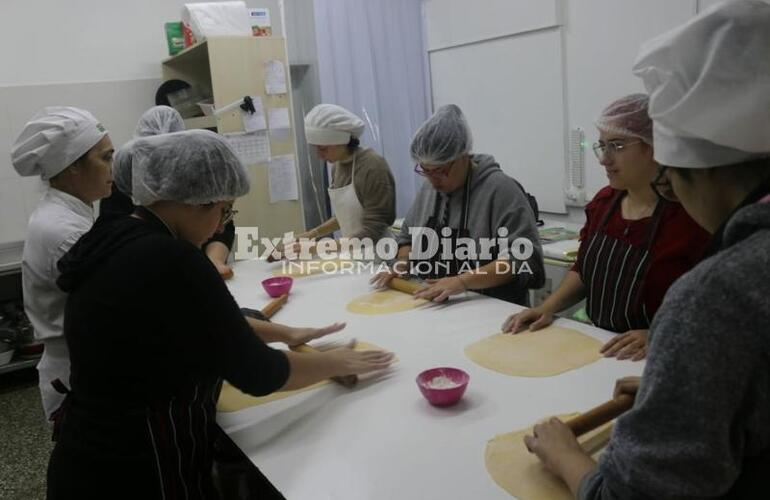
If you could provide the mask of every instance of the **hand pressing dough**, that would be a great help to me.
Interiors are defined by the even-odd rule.
[[[349,312],[358,314],[371,315],[390,314],[410,310],[430,301],[423,299],[415,299],[412,295],[399,291],[391,289],[387,289],[378,291],[358,297],[349,303],[346,308]]]
[[[528,331],[517,334],[498,334],[488,337],[466,347],[465,353],[468,358],[484,367],[507,375],[525,377],[545,377],[552,376],[587,365],[601,358],[600,350],[602,343],[595,339],[576,330],[555,326],[551,326],[535,332]]]
[[[524,435],[532,435],[532,427],[496,436],[487,443],[485,454],[485,467],[496,484],[512,495],[521,500],[570,500],[574,498],[565,483],[546,469],[536,456],[528,451],[524,443]],[[595,454],[609,439],[612,424],[610,423],[587,434],[579,439],[584,449],[590,454]],[[558,416],[561,420],[566,421],[578,414]]]
[[[340,274],[344,272],[355,272],[356,268],[356,261],[342,258],[336,258],[327,260],[289,261],[282,262],[280,266],[272,273],[275,276],[286,276],[294,278],[300,278],[324,273],[329,274]]]
[[[310,391],[332,382],[329,380],[325,380],[304,388],[290,391],[282,391],[259,397],[246,394],[231,385],[227,381],[223,383],[219,398],[217,404],[217,411],[224,412],[230,412],[239,411],[243,409],[287,398],[302,392]],[[385,350],[378,346],[364,342],[358,342],[355,348],[356,351],[373,350]]]

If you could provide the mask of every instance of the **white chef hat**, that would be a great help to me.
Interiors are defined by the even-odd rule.
[[[67,168],[99,142],[108,133],[102,124],[88,111],[73,107],[56,106],[43,108],[27,123],[12,147],[11,158],[15,170],[22,176],[31,176],[40,175],[43,180],[48,180]]]
[[[357,116],[343,107],[331,104],[321,104],[314,107],[305,117],[305,134],[308,143],[314,145],[347,145],[352,137],[360,138],[365,128],[365,123]]]
[[[705,168],[738,163],[770,155],[770,20],[770,5],[760,0],[742,0],[722,3],[706,11],[680,26],[643,44],[634,67],[634,73],[642,79],[650,95],[649,114],[652,119],[656,161],[664,165],[686,168]]]

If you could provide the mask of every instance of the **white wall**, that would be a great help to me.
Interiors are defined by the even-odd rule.
[[[563,122],[554,121],[554,127],[563,129],[562,143],[552,147],[565,147],[569,130],[578,127],[584,129],[586,142],[591,143],[597,139],[593,121],[603,107],[616,98],[630,93],[644,91],[641,82],[630,73],[640,43],[685,21],[698,12],[715,4],[720,0],[638,0],[618,2],[614,0],[557,0],[560,6],[556,10],[563,38],[562,54],[564,97]],[[524,0],[509,1],[502,5],[500,0],[481,0],[471,3],[464,2],[459,9],[457,0],[424,0],[426,19],[426,33],[435,40],[429,46],[454,46],[478,38],[475,26],[471,35],[459,29],[445,30],[436,35],[436,22],[448,26],[461,26],[464,18],[479,18],[494,19],[485,25],[500,32],[500,19],[505,19],[508,31],[515,31],[546,24],[551,2],[532,4]],[[589,197],[606,184],[606,177],[589,147],[585,152],[586,191]],[[547,179],[551,190],[560,191],[566,183],[567,165],[559,165],[558,174]],[[518,99],[522,90],[509,80],[499,82],[498,94]],[[579,222],[585,218],[581,208],[568,208],[568,214],[549,217]],[[533,114],[515,117],[521,121],[512,127],[502,122],[496,125],[502,128],[521,129],[528,121],[537,119]],[[498,64],[510,63],[518,57],[512,50],[508,56],[498,55]],[[514,168],[543,168],[539,165],[523,163]],[[530,91],[536,99],[541,90],[533,87]],[[442,87],[442,83],[433,82],[434,90]],[[466,109],[470,116],[476,110]],[[466,90],[472,95],[474,88]],[[523,38],[531,35],[524,33]]]
[[[57,104],[81,106],[93,112],[107,127],[115,144],[120,145],[130,138],[136,122],[141,113],[154,104],[154,95],[161,78],[160,60],[168,56],[163,23],[180,19],[184,0],[135,0],[120,2],[97,0],[1,0],[0,5],[0,127],[0,244],[24,240],[26,222],[44,187],[39,180],[19,177],[10,165],[10,147],[26,121],[42,106]],[[248,0],[247,6],[270,8],[274,35],[283,36],[279,0]]]

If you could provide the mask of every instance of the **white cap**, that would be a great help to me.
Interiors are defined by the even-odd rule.
[[[641,48],[633,72],[642,79],[650,95],[649,114],[653,120],[654,154],[656,161],[664,165],[685,168],[704,168],[734,164],[770,155],[770,5],[760,0],[742,0],[722,3],[702,13],[681,26],[646,42]]]
[[[352,137],[360,137],[364,132],[365,124],[359,117],[342,107],[331,104],[321,104],[314,107],[305,117],[305,133],[307,142],[312,145],[347,145]]]
[[[22,176],[33,176],[40,175],[43,180],[48,180],[67,168],[99,142],[107,134],[106,130],[90,112],[74,107],[55,106],[43,108],[27,123],[12,147],[11,158],[15,170]]]

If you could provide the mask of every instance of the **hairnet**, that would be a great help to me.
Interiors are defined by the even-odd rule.
[[[155,106],[146,111],[140,118],[138,122],[134,133],[134,137],[146,137],[161,134],[177,132],[185,130],[185,126],[182,116],[174,109],[168,106]]]
[[[685,168],[704,168],[735,164],[770,155],[770,38],[770,4],[756,0],[741,0],[721,3],[697,16],[682,25],[643,44],[634,67],[634,73],[642,79],[650,96],[649,113],[654,122],[655,160],[664,165]]]
[[[595,122],[596,127],[601,131],[611,134],[617,134],[625,136],[637,137],[646,143],[653,145],[652,122],[648,114],[649,97],[645,94],[631,94],[616,100],[605,108]]]
[[[353,136],[357,138],[363,134],[366,124],[357,116],[343,107],[331,104],[321,104],[316,106],[308,112],[305,118],[305,133],[307,142],[312,145],[347,145]]]
[[[472,137],[470,129],[464,115],[458,106],[451,104],[439,108],[416,132],[412,140],[410,150],[411,156],[417,163],[429,165],[439,165],[452,162],[462,155],[470,152],[472,148]]]
[[[44,108],[36,114],[25,126],[13,145],[11,153],[11,161],[17,172],[23,176],[39,176],[44,180],[48,180],[66,169],[98,143],[108,132],[90,112],[74,107],[54,106]]]
[[[248,193],[250,185],[246,169],[224,138],[213,132],[201,129],[134,139],[122,152],[130,157],[132,180],[131,195],[137,205],[146,206],[158,201],[172,201],[194,205],[198,205],[234,199]]]
[[[129,141],[116,151],[113,158],[113,180],[118,189],[123,193],[129,196],[132,196],[132,156],[129,151],[135,141]]]

